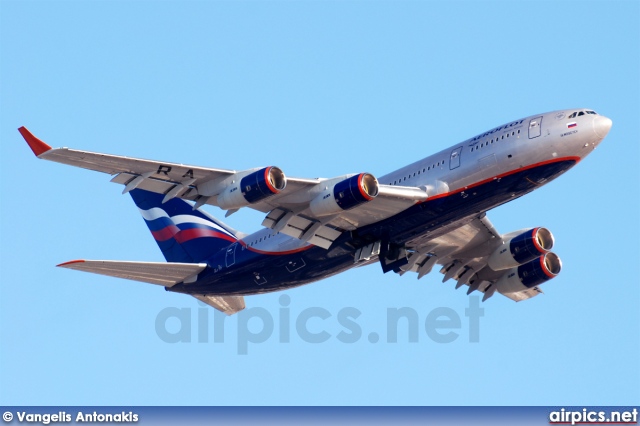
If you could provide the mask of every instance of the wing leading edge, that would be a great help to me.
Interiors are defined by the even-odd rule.
[[[206,203],[228,210],[228,215],[243,207],[248,207],[268,214],[262,225],[327,249],[340,234],[390,217],[427,198],[428,194],[422,188],[381,185],[371,176],[375,182],[375,195],[362,204],[342,206],[331,213],[314,214],[313,204],[320,198],[327,199],[335,186],[362,175],[346,175],[331,179],[319,178],[314,179],[281,177],[287,181],[281,188],[274,189],[266,179],[266,186],[271,192],[257,196],[250,202],[244,192],[246,187],[264,192],[258,181],[254,187],[244,185],[245,177],[260,177],[263,170],[276,169],[272,167],[242,171],[202,167],[84,151],[66,148],[53,148],[33,135],[24,126],[18,130],[38,158],[114,175],[111,181],[125,186],[123,193],[138,188],[165,195],[164,202],[176,197],[195,202],[194,209]],[[237,199],[242,191],[244,198]],[[278,223],[275,219],[287,218]]]

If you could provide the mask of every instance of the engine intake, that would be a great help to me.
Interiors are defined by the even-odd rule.
[[[310,206],[311,212],[316,216],[323,216],[332,214],[336,214],[372,200],[378,195],[379,186],[376,178],[372,175],[368,173],[362,173],[334,183],[328,187],[311,201]]]
[[[241,175],[218,196],[217,205],[223,209],[237,209],[258,202],[283,190],[286,186],[286,177],[282,170],[274,166],[269,166],[254,172],[249,172],[243,176]]]
[[[556,277],[560,273],[562,266],[560,258],[554,252],[549,252],[518,267],[510,268],[496,283],[497,290],[502,293],[513,293],[526,290],[534,287]]]
[[[554,238],[551,232],[547,228],[540,227],[534,228],[506,240],[488,259],[488,264],[491,269],[497,271],[506,269],[521,265],[534,259],[548,252],[553,248],[554,242]]]

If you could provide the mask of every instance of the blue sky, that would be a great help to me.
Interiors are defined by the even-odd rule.
[[[255,405],[270,404],[407,405],[620,405],[640,402],[639,232],[640,4],[634,1],[482,2],[151,2],[1,1],[0,6],[0,221],[0,405]],[[414,276],[383,275],[377,265],[363,268],[286,292],[291,323],[290,343],[279,342],[281,294],[247,297],[247,307],[274,319],[274,331],[262,344],[248,344],[248,354],[238,354],[242,336],[261,331],[262,319],[226,319],[224,343],[214,342],[214,311],[202,308],[195,300],[154,286],[55,268],[56,264],[76,258],[157,261],[164,260],[130,199],[105,175],[35,159],[16,130],[23,124],[51,145],[213,167],[240,169],[275,164],[290,176],[323,177],[366,171],[381,175],[498,125],[536,113],[575,107],[589,107],[614,120],[610,134],[594,153],[567,174],[535,192],[488,213],[501,233],[536,225],[551,228],[564,266],[561,276],[543,286],[546,294],[518,305],[498,295],[482,305],[478,342],[472,342],[466,310],[471,300],[435,273],[417,282]],[[156,320],[170,308],[184,309],[191,320],[191,343],[167,343],[156,333]],[[400,329],[397,343],[386,342],[386,311],[404,306],[416,312],[421,323],[417,342],[408,342],[407,331]],[[461,318],[455,341],[438,344],[423,329],[427,317],[445,309]],[[309,321],[310,330],[330,333],[325,343],[307,343],[295,331],[295,320],[308,308],[324,308],[331,317]],[[358,309],[362,338],[353,344],[340,342],[338,315],[342,309]],[[229,224],[246,232],[259,229],[262,214],[242,211],[228,219]],[[169,333],[178,331],[181,323],[173,317],[164,324]],[[383,337],[375,344],[367,339],[372,331]]]

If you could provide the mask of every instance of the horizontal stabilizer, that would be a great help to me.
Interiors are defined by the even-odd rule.
[[[246,308],[243,296],[225,296],[203,295],[192,295],[197,299],[210,306],[228,315],[234,314]]]
[[[178,283],[195,281],[197,274],[204,270],[208,266],[203,263],[177,263],[155,262],[110,261],[99,260],[76,260],[64,263],[56,266],[77,270],[138,281],[170,287]]]

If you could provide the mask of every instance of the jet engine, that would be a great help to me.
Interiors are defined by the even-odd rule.
[[[379,188],[377,179],[372,175],[368,173],[361,173],[335,183],[330,185],[312,200],[309,207],[312,213],[316,216],[322,216],[336,214],[372,200],[378,195]]]
[[[554,238],[551,232],[545,228],[539,227],[524,232],[511,237],[514,233],[503,236],[504,243],[497,248],[490,256],[488,260],[488,265],[492,270],[497,271],[515,267],[535,259],[551,250],[554,244]]]
[[[560,259],[554,252],[549,252],[541,256],[522,265],[507,270],[501,278],[499,278],[495,285],[497,290],[501,293],[514,293],[526,290],[532,288],[553,278],[558,275],[561,270],[562,264]]]
[[[257,202],[282,191],[286,186],[286,176],[280,168],[274,166],[270,166],[256,171],[234,176],[233,182],[218,196],[216,204],[223,209],[229,210],[241,208]]]

